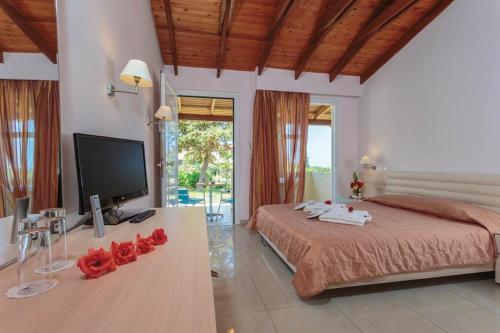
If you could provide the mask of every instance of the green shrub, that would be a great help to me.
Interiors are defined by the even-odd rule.
[[[314,166],[312,167],[306,167],[306,172],[314,172],[329,173],[331,172],[331,168],[329,167],[324,167]]]
[[[188,171],[180,169],[178,174],[179,186],[189,188],[195,188],[198,181],[200,175],[199,171],[194,170],[192,171]]]

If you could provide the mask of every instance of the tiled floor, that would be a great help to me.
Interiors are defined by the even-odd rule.
[[[287,333],[330,332],[343,333],[358,332],[403,333],[451,332],[500,333],[500,285],[496,285],[491,278],[455,279],[451,282],[435,281],[431,283],[420,284],[413,283],[403,286],[394,285],[387,287],[345,292],[328,292],[312,300],[305,301],[297,297],[291,284],[292,274],[271,248],[263,246],[257,234],[248,232],[243,226],[231,226],[209,227],[211,265],[219,274],[219,278],[214,278],[213,283],[218,332],[231,333]]]
[[[209,219],[208,218],[207,223],[209,227],[215,226],[232,225],[233,223],[233,212],[232,205],[230,204],[225,203],[220,206],[220,208],[219,213],[223,215],[216,218],[215,217],[211,220]],[[213,209],[213,213],[217,213],[219,205],[218,204],[214,204]],[[207,210],[208,212],[208,207]]]
[[[212,213],[219,213],[223,215],[221,216],[210,218],[207,217],[207,224],[209,227],[224,226],[233,224],[233,208],[231,204],[225,203],[221,205],[219,210],[219,203],[213,203],[212,209]],[[204,204],[205,203],[201,203],[196,205],[196,207],[204,207],[207,214],[209,211],[209,207]]]

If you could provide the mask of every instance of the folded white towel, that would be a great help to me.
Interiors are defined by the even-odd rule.
[[[343,224],[354,225],[358,226],[362,226],[366,223],[364,222],[359,222],[346,220],[334,219],[324,219],[320,217],[319,219],[324,222],[334,223]]]
[[[322,202],[316,202],[309,204],[304,207],[304,211],[308,212],[320,210],[326,212],[331,210],[335,210],[339,209],[346,210],[346,205],[342,204],[334,203],[330,205]]]
[[[360,225],[364,225],[366,222],[370,222],[372,220],[372,216],[366,211],[355,210],[349,213],[347,210],[331,210],[319,216],[320,221],[339,223],[342,223]]]
[[[304,202],[297,205],[292,209],[297,210],[299,210],[304,208],[309,205],[313,204],[316,202],[313,200],[309,200],[308,202]]]

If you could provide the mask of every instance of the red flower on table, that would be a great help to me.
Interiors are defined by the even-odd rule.
[[[116,270],[116,265],[113,259],[113,255],[109,252],[105,251],[102,247],[98,250],[92,249],[88,249],[88,255],[80,257],[78,260],[77,265],[84,274],[87,279],[92,279],[97,278],[109,272]]]
[[[167,242],[168,241],[168,237],[165,233],[164,229],[162,228],[158,228],[160,229],[155,229],[152,234],[148,238],[154,246],[155,245],[161,245]]]
[[[132,241],[117,243],[113,241],[111,245],[111,250],[114,260],[117,265],[123,265],[137,260],[137,254],[134,245]]]
[[[364,183],[361,181],[355,181],[350,183],[350,188],[356,190],[360,190],[364,187]]]
[[[326,200],[324,203],[328,205],[331,205],[332,204],[332,200]]]
[[[154,246],[149,238],[142,238],[140,234],[137,234],[136,239],[136,253],[139,255],[145,254],[155,250]]]
[[[348,206],[348,210],[349,212],[353,212],[354,208],[352,206]]]

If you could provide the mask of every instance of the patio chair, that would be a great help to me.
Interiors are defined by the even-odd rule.
[[[188,189],[184,188],[179,188],[178,191],[178,203],[187,206],[187,205],[191,205],[193,206],[199,203],[204,202],[204,199],[194,198],[190,198]]]

